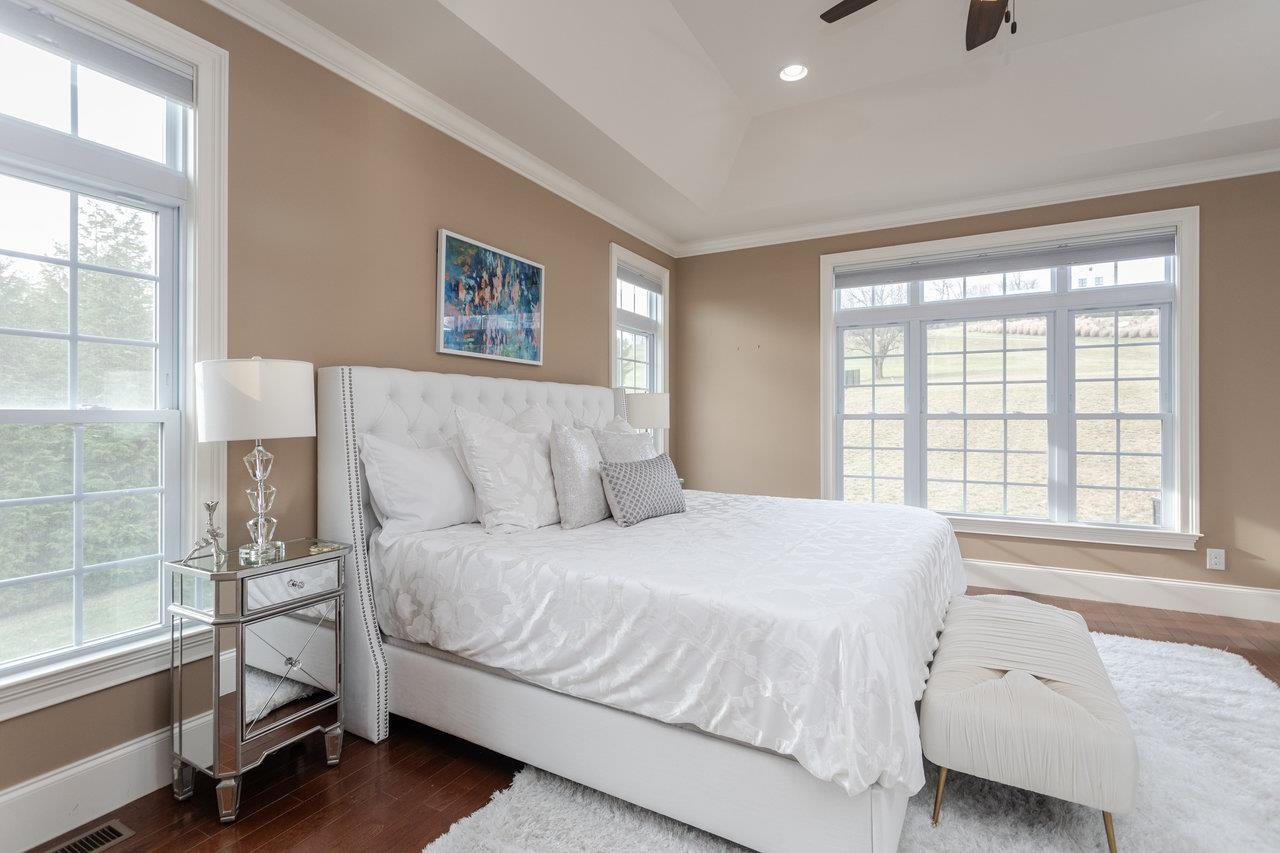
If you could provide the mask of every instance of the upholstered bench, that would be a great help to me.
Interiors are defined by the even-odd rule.
[[[1081,615],[1014,596],[986,595],[953,599],[921,705],[921,736],[924,755],[940,768],[932,821],[938,822],[948,770],[962,772],[1102,810],[1109,848],[1116,851],[1112,814],[1132,810],[1136,793],[1137,761],[1135,739]]]

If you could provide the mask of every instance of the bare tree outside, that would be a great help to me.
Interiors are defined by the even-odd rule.
[[[925,302],[955,300],[965,298],[964,277],[932,280],[922,282],[923,288],[923,297]]]
[[[872,359],[874,379],[884,381],[887,358],[903,354],[904,327],[899,325],[849,330],[845,338],[845,357],[868,357]],[[908,304],[912,281],[841,289],[838,306],[843,310]],[[964,299],[968,296],[982,295],[993,287],[995,275],[979,276],[981,289],[974,293],[968,293],[968,277],[964,276],[921,281],[923,298],[926,302]],[[1051,270],[1042,269],[1004,273],[1000,286],[1004,294],[1044,291],[1049,290]]]
[[[885,366],[889,356],[903,356],[904,326],[892,325],[848,330],[845,335],[845,357],[867,356],[872,359],[875,380],[886,379]]]

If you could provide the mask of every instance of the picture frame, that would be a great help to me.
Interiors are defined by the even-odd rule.
[[[446,229],[440,229],[438,234],[437,305],[437,352],[542,366],[544,352],[545,267],[533,261]]]

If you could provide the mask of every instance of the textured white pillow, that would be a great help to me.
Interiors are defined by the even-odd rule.
[[[451,447],[444,445],[423,449],[403,446],[371,434],[364,434],[361,438],[361,455],[370,489],[371,504],[383,530],[393,537],[415,532],[434,530],[459,524],[475,522],[477,518],[474,489]]]
[[[506,421],[507,425],[518,431],[530,433],[549,434],[553,427],[553,421],[550,415],[541,405],[533,404]]]
[[[466,461],[462,450],[460,432],[456,415],[459,408],[455,406],[444,419],[438,433],[442,443],[447,445],[453,449],[461,466],[466,470]]]
[[[632,434],[636,431],[623,416],[615,416],[602,428],[602,431]],[[597,429],[594,425],[583,421],[580,419],[575,419],[574,426],[579,429]]]
[[[542,437],[535,433],[523,433],[486,415],[455,408],[467,472],[475,489],[482,524],[489,532],[510,532],[521,529],[530,529],[557,523],[559,518],[548,452],[544,450]]]
[[[607,519],[610,512],[602,484],[600,470],[601,457],[597,443],[590,429],[573,428],[556,424],[551,433],[550,456],[561,522],[563,529],[573,529]]]
[[[506,422],[508,426],[520,432],[537,434],[541,438],[543,452],[549,454],[549,436],[553,423],[549,414],[539,404],[534,404]],[[442,442],[453,448],[459,462],[470,481],[471,475],[462,449],[460,429],[458,423],[457,412],[462,411],[460,407],[454,406],[444,420],[438,432]],[[483,518],[485,507],[477,495],[476,506],[478,516]]]
[[[506,424],[516,431],[537,435],[544,453],[549,453],[550,434],[553,427],[553,420],[547,411],[539,405],[535,404],[527,408],[507,421]]]
[[[655,458],[658,454],[654,447],[652,437],[646,433],[624,433],[605,430],[593,430],[602,460],[610,463],[633,462]]]

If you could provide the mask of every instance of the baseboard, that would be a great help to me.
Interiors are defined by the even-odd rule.
[[[1130,605],[1274,622],[1280,622],[1280,590],[1129,575],[1113,573],[980,560],[965,560],[967,579],[970,585]]]
[[[169,784],[171,780],[171,749],[169,728],[164,728],[26,781],[0,792],[0,851],[22,851],[47,841]],[[211,712],[191,719],[197,737],[199,729],[212,726]]]

